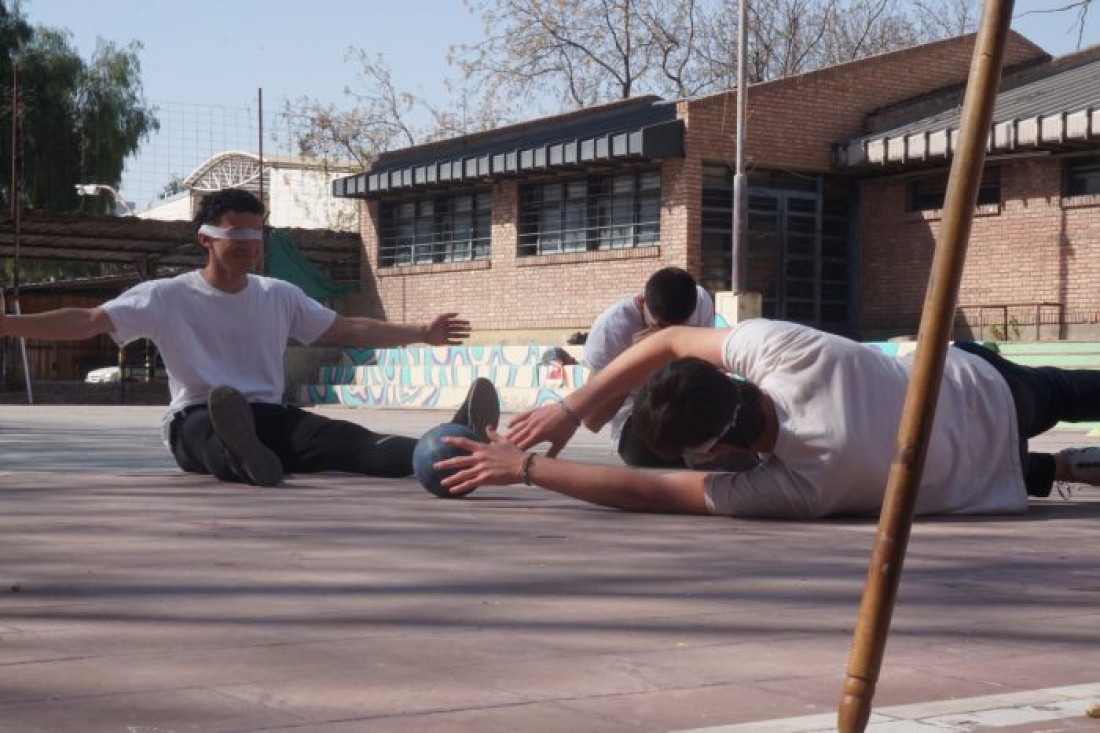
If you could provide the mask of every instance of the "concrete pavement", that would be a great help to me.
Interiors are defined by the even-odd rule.
[[[322,733],[443,731],[637,733],[673,731],[819,731],[831,728],[874,531],[871,520],[800,523],[641,515],[604,510],[529,487],[486,488],[464,501],[436,500],[412,482],[334,475],[293,477],[279,490],[233,486],[179,473],[156,437],[159,407],[1,407],[0,421],[0,733],[308,731]],[[1100,730],[1083,710],[1100,699],[1100,490],[1083,489],[1071,501],[1041,500],[1027,517],[921,521],[914,530],[871,732]],[[329,414],[416,435],[442,418],[441,413],[328,409]],[[580,434],[566,453],[582,460],[613,461],[605,442]],[[1094,441],[1081,433],[1057,432],[1040,438],[1049,447]]]

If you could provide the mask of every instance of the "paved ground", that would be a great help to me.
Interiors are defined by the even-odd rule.
[[[703,729],[710,733],[830,730],[875,526],[865,521],[794,523],[634,515],[595,508],[525,486],[481,490],[466,501],[436,500],[411,482],[343,476],[296,477],[273,491],[229,486],[177,473],[155,436],[158,408],[1,407],[0,416],[0,733],[187,731],[634,733]],[[1042,501],[1027,518],[921,522],[915,527],[871,732],[1100,730],[1083,710],[1100,699],[1100,490],[1083,490],[1071,501]],[[415,435],[440,418],[432,412],[327,411]],[[574,442],[574,458],[611,460],[603,445],[591,436]],[[1050,447],[1091,440],[1081,434],[1057,433],[1042,438]]]

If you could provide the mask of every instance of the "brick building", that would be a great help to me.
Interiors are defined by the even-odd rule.
[[[735,92],[683,100],[631,99],[474,135],[386,153],[365,173],[334,181],[335,196],[360,199],[365,300],[356,309],[394,320],[421,320],[446,309],[468,314],[484,337],[507,341],[511,332],[567,332],[586,328],[609,301],[637,291],[650,272],[665,265],[685,266],[713,292],[730,289]],[[749,187],[745,270],[749,289],[763,294],[763,313],[865,338],[916,330],[950,152],[951,126],[969,70],[974,35],[932,43],[749,87],[746,141]],[[1098,174],[1100,119],[1090,108],[1100,104],[1100,73],[1081,73],[1100,53],[1086,52],[1054,61],[1032,42],[1014,33],[1008,41],[1002,97],[1027,86],[1005,109],[1034,121],[1010,120],[1005,144],[992,150],[961,299],[960,324],[996,317],[1019,329],[1033,316],[1058,319],[1057,336],[1074,336],[1067,326],[1097,321],[1100,306],[1090,274],[1100,260],[1089,255],[1100,230]],[[1046,134],[1051,115],[1065,122],[1061,134]]]

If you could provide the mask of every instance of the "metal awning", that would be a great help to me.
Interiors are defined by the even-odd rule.
[[[1017,79],[1006,79],[1005,88],[997,97],[988,147],[990,153],[1004,154],[1037,151],[1060,151],[1095,148],[1100,140],[1100,46],[1020,74]],[[954,106],[936,114],[885,130],[844,141],[834,147],[834,166],[844,169],[895,168],[918,164],[941,164],[953,155],[957,141],[961,112],[961,92]]]
[[[205,251],[196,243],[194,223],[187,221],[168,221],[80,214],[49,214],[38,212],[26,212],[21,219],[20,257],[25,259],[76,260],[131,264],[143,272],[151,272],[158,267],[201,267],[206,261]],[[362,246],[358,233],[303,229],[285,229],[296,245],[317,265],[328,271],[357,268]],[[9,220],[0,223],[0,257],[14,257],[14,223]]]
[[[529,175],[609,163],[656,160],[683,156],[684,123],[676,117],[676,104],[653,97],[643,97],[455,139],[385,154],[366,172],[334,181],[332,190],[335,197],[369,199],[389,194],[436,186],[483,182],[499,178]]]

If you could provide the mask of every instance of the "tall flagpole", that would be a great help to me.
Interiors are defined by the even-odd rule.
[[[18,65],[13,60],[12,69],[12,139],[10,194],[11,214],[13,222],[13,247],[14,251],[12,281],[13,309],[15,315],[21,315],[20,296],[21,215],[20,192],[21,161],[20,150],[20,101]],[[33,395],[25,337],[20,337],[19,342],[28,404],[33,404]]]
[[[731,291],[736,295],[745,291],[744,261],[745,223],[747,192],[744,167],[747,103],[747,80],[745,76],[747,36],[747,12],[748,0],[739,0],[738,48],[737,53],[737,101],[735,155],[735,170],[733,182],[733,218],[731,278]]]

